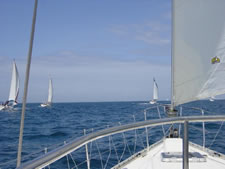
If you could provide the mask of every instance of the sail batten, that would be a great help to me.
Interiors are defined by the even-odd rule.
[[[175,106],[184,103],[196,100],[203,99],[225,93],[225,77],[224,79],[225,71],[224,67],[225,65],[225,22],[224,18],[225,14],[225,0],[219,0],[215,1],[209,0],[174,0],[173,11],[173,44],[173,57],[172,55],[173,63],[173,87],[172,97]]]

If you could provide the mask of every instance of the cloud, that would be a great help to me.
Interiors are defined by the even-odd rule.
[[[152,78],[155,76],[160,87],[160,98],[168,98],[169,90],[167,85],[163,86],[163,84],[170,84],[170,69],[169,65],[159,65],[144,61],[145,60],[132,60],[126,61],[108,58],[109,57],[85,56],[80,56],[71,51],[62,51],[55,54],[55,58],[53,55],[45,56],[33,57],[31,67],[28,95],[28,102],[43,102],[47,100],[48,81],[49,75],[53,78],[54,98],[54,102],[69,102],[73,101],[77,102],[84,101],[114,101],[145,100],[151,99],[152,95]],[[2,72],[1,77],[5,82],[0,84],[0,90],[1,94],[0,101],[5,101],[8,97],[9,88],[11,77],[11,67],[12,65],[11,60],[8,59],[6,64],[2,65],[0,69]],[[19,102],[22,102],[26,64],[26,60],[16,60],[17,65],[20,77],[20,85]]]
[[[154,32],[160,33],[164,33],[164,34],[169,32],[171,28],[170,29],[170,25],[168,25],[164,23],[164,24],[160,22],[148,22],[150,23],[146,23],[146,27],[149,29]]]
[[[109,30],[114,33],[118,35],[120,35],[124,36],[129,34],[129,32],[128,27],[127,27],[124,25],[113,25]]]
[[[170,43],[170,27],[169,25],[157,22],[149,22],[147,23],[140,24],[120,25],[113,25],[110,29],[110,31],[117,35],[122,36],[127,38],[131,38],[137,40],[142,41],[148,44],[155,45],[169,45]]]
[[[136,35],[136,39],[139,40],[143,41],[149,44],[158,45],[166,45],[170,44],[170,39],[165,38],[160,35],[161,34],[155,31],[147,31],[143,32],[145,31],[141,32],[140,34]]]
[[[110,57],[97,56],[93,54],[93,55],[90,56],[90,55],[79,54],[79,56],[76,52],[69,50],[62,50],[64,51],[59,51],[46,56],[42,56],[34,57],[34,63],[45,64],[55,66],[59,66],[63,65],[68,66],[72,66],[85,65],[91,63],[100,63],[110,59]]]
[[[152,95],[152,78],[155,76],[160,87],[160,98],[165,99],[169,97],[169,85],[162,85],[165,84],[170,84],[170,66],[167,64],[161,64],[160,60],[165,61],[158,49],[162,49],[161,47],[169,46],[169,38],[167,34],[169,33],[170,29],[168,25],[157,22],[148,22],[141,24],[119,25],[111,25],[110,30],[109,31],[121,38],[128,40],[134,40],[145,43],[145,45],[136,46],[139,43],[136,43],[134,48],[128,48],[124,45],[121,45],[122,49],[127,48],[121,52],[114,52],[115,48],[105,48],[108,52],[79,52],[71,50],[64,50],[51,53],[51,54],[32,57],[32,61],[28,95],[28,102],[43,102],[47,100],[48,81],[49,75],[53,78],[54,98],[54,102],[67,101],[104,101],[149,100]],[[0,100],[5,101],[8,97],[8,93],[11,76],[11,60],[4,61],[4,57],[0,57],[0,61],[4,62],[3,66],[0,67],[2,73],[1,77],[5,82],[0,85],[0,89],[1,95]],[[20,87],[19,101],[22,101],[23,88],[26,65],[26,60],[20,60],[16,60],[21,80]],[[151,50],[152,45],[157,49],[156,51]],[[168,56],[164,52],[163,57]],[[126,40],[123,44],[127,44]],[[145,57],[147,56],[155,56],[153,57]]]
[[[82,58],[80,59],[83,64],[63,64],[66,62],[54,64],[47,62],[44,64],[40,62],[32,62],[30,85],[30,100],[36,102],[47,98],[48,77],[49,73],[53,79],[54,93],[54,100],[59,102],[62,101],[116,101],[120,100],[124,101],[129,100],[149,100],[152,95],[152,82],[153,74],[157,79],[159,84],[168,83],[169,79],[170,67],[167,65],[158,65],[139,60],[128,61],[115,60],[99,58],[92,62],[86,55],[86,61],[84,65]],[[161,86],[161,98],[167,98],[168,92],[166,86]],[[73,63],[78,62],[79,58],[76,54],[76,61],[72,60],[66,61]],[[69,59],[65,57],[64,59]]]
[[[101,101],[132,100],[143,100],[151,98],[152,87],[152,75],[156,76],[160,82],[168,80],[170,69],[168,66],[161,66],[139,61],[130,62],[112,61],[106,61],[99,64],[96,62],[85,65],[69,66],[63,65],[56,67],[52,66],[40,69],[40,65],[37,64],[33,65],[32,70],[33,77],[31,81],[31,88],[30,90],[33,96],[37,96],[41,97],[40,93],[42,93],[42,97],[44,100],[45,93],[43,93],[47,91],[47,78],[43,77],[44,73],[50,70],[53,78],[54,88],[54,97],[55,101]],[[45,79],[42,85],[38,84],[35,79],[41,79]],[[161,91],[166,91],[166,90],[161,84]],[[163,97],[165,97],[165,93],[160,95]],[[38,98],[33,97],[33,99],[37,99]],[[42,86],[45,84],[45,87]]]

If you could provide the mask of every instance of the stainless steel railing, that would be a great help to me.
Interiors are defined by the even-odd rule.
[[[178,123],[183,123],[188,122],[186,123],[197,122],[210,122],[221,121],[225,121],[225,116],[221,115],[219,116],[188,116],[169,118],[151,120],[140,122],[109,128],[86,135],[76,139],[67,144],[47,153],[47,154],[25,163],[21,165],[18,169],[24,169],[43,168],[58,160],[72,152],[85,145],[95,140],[111,135],[137,129],[148,127]]]

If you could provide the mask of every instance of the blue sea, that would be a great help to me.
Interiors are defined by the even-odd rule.
[[[29,103],[26,110],[25,119],[22,156],[22,162],[28,161],[45,153],[45,149],[49,151],[70,141],[84,135],[84,128],[89,133],[111,127],[144,120],[144,110],[155,105],[151,105],[144,101],[142,102],[113,102],[69,103],[55,103],[49,108],[41,108],[39,103]],[[138,129],[138,130],[127,132],[98,140],[88,144],[91,168],[110,168],[120,161],[124,160],[132,154],[146,147],[146,136],[145,129]],[[0,168],[16,168],[16,162],[18,142],[21,111],[21,103],[17,107],[9,111],[0,111]],[[225,153],[225,127],[220,121],[216,123],[206,123],[206,146],[221,153]],[[201,115],[201,111],[197,110],[190,110],[185,107],[196,107],[205,109],[205,115],[225,114],[225,100],[216,100],[212,102],[205,100],[191,103],[184,105],[182,114],[185,116],[192,115]],[[85,147],[81,147],[78,151],[74,152],[51,165],[50,168],[75,168],[83,169],[87,168],[86,163]],[[195,143],[202,145],[202,123],[190,124],[189,133],[190,140]],[[159,140],[163,137],[162,126],[152,128],[148,128],[149,144],[152,144]],[[159,118],[156,107],[147,111],[147,120]],[[162,118],[166,116],[161,106],[160,109],[160,115]],[[170,126],[163,126],[166,132]],[[165,104],[169,102],[160,102],[160,104]]]

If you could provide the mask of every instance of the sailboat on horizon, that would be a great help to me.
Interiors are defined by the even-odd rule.
[[[147,120],[145,108],[145,121],[140,121],[107,128],[88,133],[84,129],[84,136],[74,139],[53,150],[48,152],[40,157],[28,161],[19,166],[18,169],[29,168],[44,168],[64,157],[71,155],[71,159],[74,161],[71,154],[75,150],[79,151],[82,146],[86,155],[86,164],[88,169],[92,168],[91,159],[97,161],[95,157],[89,158],[91,153],[88,149],[96,140],[96,146],[98,150],[102,168],[106,169],[109,158],[114,147],[118,160],[112,159],[118,164],[110,166],[111,169],[167,169],[171,168],[176,169],[189,169],[189,165],[192,169],[202,168],[207,169],[216,168],[214,169],[225,169],[225,155],[210,149],[211,144],[208,148],[205,145],[205,122],[212,122],[225,121],[225,115],[215,116],[217,115],[205,116],[202,108],[197,108],[203,114],[200,116],[182,116],[169,118]],[[224,18],[225,14],[225,0],[219,0],[215,1],[209,0],[172,0],[172,75],[171,82],[172,86],[171,97],[171,111],[175,111],[179,107],[182,114],[182,104],[215,96],[225,93],[224,79],[225,71],[224,67],[225,51],[225,22]],[[146,141],[146,146],[143,150],[133,154],[131,153],[126,159],[122,161],[123,155],[127,148],[130,152],[129,144],[136,143],[136,138],[133,143],[126,140],[125,132],[135,131],[139,129],[145,129]],[[202,122],[203,134],[202,132],[203,141],[202,145],[193,143],[189,139],[188,131],[189,123],[199,123]],[[109,155],[103,167],[102,156],[97,145],[97,139],[109,137]],[[164,136],[161,140],[149,146],[149,130],[156,126],[162,126]],[[122,134],[124,149],[120,158],[118,155],[112,136],[117,134]],[[173,124],[180,124],[183,123],[183,134],[179,134],[178,130],[173,129]],[[171,125],[168,130],[170,134],[166,135],[163,125]],[[70,164],[67,159],[68,169]],[[158,135],[152,135],[152,137],[158,137]],[[104,153],[107,152],[105,146]],[[223,144],[221,148],[225,148]],[[75,162],[75,167],[78,168]],[[194,108],[189,107],[190,110]]]
[[[19,75],[15,60],[13,60],[12,72],[11,83],[10,87],[9,96],[8,100],[4,103],[0,105],[0,110],[11,108],[12,108],[16,105],[18,104],[17,99],[18,99],[19,89]]]
[[[157,103],[158,97],[158,86],[156,82],[155,78],[153,78],[153,99],[148,103],[153,104]]]
[[[43,103],[39,106],[44,107],[50,107],[52,103],[53,93],[52,79],[50,77],[49,82],[48,95],[48,99],[46,103]]]

